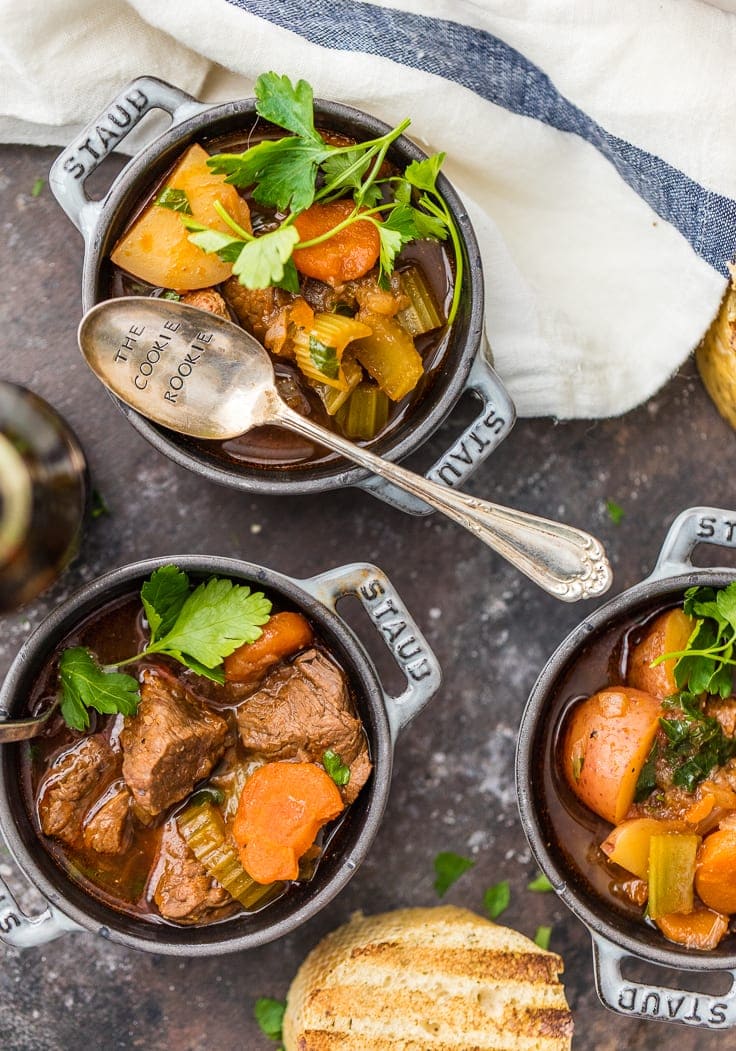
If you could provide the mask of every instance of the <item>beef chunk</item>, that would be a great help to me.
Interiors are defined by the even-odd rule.
[[[159,853],[154,866],[151,887],[155,903],[164,918],[181,923],[197,923],[206,918],[212,911],[233,902],[228,892],[209,876],[205,868],[196,858],[179,833],[173,820],[164,827]]]
[[[293,300],[292,296],[284,290],[271,286],[264,289],[249,289],[241,285],[237,277],[233,276],[222,286],[225,300],[245,328],[263,344],[267,331],[278,318],[282,307]]]
[[[251,695],[240,707],[237,717],[241,740],[247,749],[268,760],[294,759],[321,763],[324,752],[331,749],[350,767],[350,781],[341,790],[346,803],[353,802],[372,770],[361,721],[352,714],[346,682],[341,670],[316,649],[310,649],[297,657],[291,665],[280,669],[268,676],[259,690]]]
[[[86,814],[96,799],[119,769],[119,757],[114,754],[106,738],[99,733],[81,740],[57,759],[44,778],[40,787],[38,801],[38,811],[42,830],[46,835],[53,836],[73,846],[79,839]]]
[[[123,776],[132,793],[137,810],[144,817],[155,816],[188,794],[197,782],[208,775],[224,751],[227,726],[225,720],[207,708],[176,679],[159,671],[147,670],[144,674],[138,713],[126,719],[120,738],[123,750]]]
[[[131,798],[129,790],[122,782],[117,782],[113,787],[113,793],[107,792],[87,819],[83,832],[84,845],[100,854],[119,854],[127,847],[130,839],[130,806]]]
[[[723,698],[717,697],[709,697],[704,706],[705,714],[718,720],[726,736],[731,737],[736,737],[736,697]]]
[[[212,287],[189,292],[181,296],[181,302],[212,313],[227,320],[230,320],[230,315],[226,303],[220,294]]]

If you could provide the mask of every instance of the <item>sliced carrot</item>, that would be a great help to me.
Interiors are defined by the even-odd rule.
[[[736,913],[736,828],[722,828],[706,836],[699,850],[696,865],[695,890],[706,906],[719,912],[728,913]]]
[[[358,220],[320,243],[307,248],[297,248],[293,253],[294,264],[300,273],[324,282],[334,287],[367,274],[377,262],[380,250],[380,239],[375,223],[365,220]],[[294,224],[302,242],[311,240],[330,231],[350,216],[354,209],[353,200],[340,200],[324,204],[316,203],[296,217]]]
[[[255,882],[266,884],[280,880],[294,880],[298,876],[299,860],[314,844],[317,834],[324,824],[341,814],[344,804],[336,784],[319,765],[311,763],[273,762],[256,769],[244,786],[232,830],[243,866]]]
[[[272,616],[263,628],[261,636],[254,643],[247,643],[237,649],[224,660],[225,682],[248,682],[256,680],[279,661],[311,644],[314,637],[312,628],[307,619],[299,613],[283,612]]]
[[[697,906],[691,913],[673,913],[660,916],[655,922],[667,939],[689,948],[703,950],[711,950],[716,947],[728,931],[729,917],[708,908]]]

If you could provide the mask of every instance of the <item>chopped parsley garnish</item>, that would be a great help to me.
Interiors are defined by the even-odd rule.
[[[619,525],[625,516],[625,511],[618,503],[611,499],[606,500],[606,510],[611,521],[615,525]]]
[[[552,932],[552,926],[539,926],[536,931],[534,938],[534,942],[543,950],[548,950]]]
[[[191,215],[192,211],[188,197],[184,190],[171,187],[165,187],[156,199],[156,205],[170,210],[184,214]]]
[[[544,873],[539,872],[535,878],[527,884],[527,889],[534,892],[542,893],[554,891],[554,887]]]
[[[61,712],[69,726],[84,731],[89,725],[89,707],[106,714],[134,715],[140,698],[137,679],[113,670],[157,653],[170,657],[197,673],[219,683],[224,681],[222,661],[241,645],[255,641],[261,634],[261,626],[269,620],[271,604],[261,592],[252,593],[248,586],[234,584],[228,579],[214,577],[192,590],[188,576],[175,566],[169,565],[157,569],[141,588],[141,598],[150,629],[149,643],[143,651],[104,669],[100,667],[91,653],[83,647],[75,647],[62,652],[59,668],[62,693]]]
[[[490,919],[497,919],[509,906],[511,897],[509,881],[505,880],[498,883],[487,888],[483,897],[483,903]]]
[[[463,259],[459,235],[448,206],[435,187],[444,153],[410,163],[401,176],[386,176],[382,171],[389,147],[411,123],[407,118],[380,138],[342,146],[328,144],[314,127],[313,90],[303,79],[292,85],[288,77],[271,72],[260,75],[255,83],[256,109],[260,117],[293,134],[282,139],[262,141],[239,154],[216,154],[206,162],[213,172],[225,175],[227,182],[244,189],[250,188],[254,200],[285,214],[278,228],[258,237],[241,228],[217,201],[216,210],[233,234],[212,230],[190,219],[183,218],[193,244],[233,264],[233,272],[244,286],[254,289],[277,285],[298,293],[298,281],[291,257],[294,250],[319,244],[357,221],[372,222],[380,236],[379,282],[385,284],[402,247],[419,239],[452,240],[456,268],[454,293],[447,324],[451,323],[457,311],[463,276]],[[301,243],[293,221],[316,201],[325,203],[353,196],[354,210],[337,227]]]
[[[181,301],[181,295],[175,291],[170,289],[168,289],[161,293],[161,298],[165,300],[176,301]]]
[[[326,772],[338,786],[343,786],[348,784],[350,779],[350,769],[342,760],[341,756],[335,751],[328,749],[323,754],[322,761]]]
[[[662,706],[679,710],[672,718],[661,717],[659,721],[667,740],[663,753],[671,768],[673,784],[692,792],[699,782],[705,779],[715,768],[723,765],[736,754],[736,739],[726,736],[719,721],[703,711],[700,700],[690,694],[683,692],[665,700]]]
[[[110,514],[110,510],[103,496],[98,489],[93,488],[91,495],[90,515],[94,519]]]
[[[45,184],[45,179],[39,176],[34,182],[30,192],[30,195],[35,198],[39,197],[43,191]]]
[[[710,587],[693,587],[686,590],[683,606],[684,613],[695,619],[695,626],[684,650],[664,654],[651,663],[654,667],[666,660],[676,658],[674,676],[678,689],[697,695],[705,692],[729,698],[733,690],[734,649],[736,642],[736,581],[721,590]]]
[[[434,889],[441,898],[453,884],[468,870],[474,866],[475,862],[468,858],[452,852],[441,852],[435,857],[434,864],[435,878]]]
[[[340,363],[337,356],[337,351],[335,347],[329,346],[323,343],[313,335],[309,336],[309,351],[310,357],[317,370],[329,378],[334,379],[338,376]]]
[[[257,999],[254,1005],[254,1016],[263,1034],[270,1039],[277,1041],[282,1040],[283,1019],[287,1003],[271,998],[262,997]]]

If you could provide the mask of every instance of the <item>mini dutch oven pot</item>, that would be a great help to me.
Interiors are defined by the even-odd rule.
[[[736,570],[725,568],[695,569],[690,558],[700,543],[736,548],[736,512],[698,506],[682,512],[670,527],[652,575],[596,610],[565,639],[545,665],[531,693],[522,718],[516,758],[517,792],[522,824],[536,860],[561,899],[588,928],[592,937],[594,977],[598,994],[605,1007],[629,1017],[661,1019],[709,1029],[725,1029],[736,1025],[736,952],[733,933],[714,951],[694,951],[667,940],[656,927],[615,907],[612,899],[599,896],[566,849],[567,837],[560,835],[561,794],[555,754],[563,712],[570,699],[559,686],[596,640],[610,633],[611,638],[660,608],[681,604],[683,592],[691,586],[722,587],[736,580]],[[622,963],[630,957],[685,972],[727,971],[733,976],[730,990],[722,997],[627,980],[622,973]]]
[[[70,931],[90,931],[127,946],[170,955],[199,956],[220,954],[254,947],[289,933],[319,911],[345,886],[365,856],[378,829],[387,802],[396,736],[438,690],[441,676],[438,662],[394,587],[380,569],[368,564],[350,564],[305,580],[296,580],[264,567],[232,559],[207,556],[178,556],[135,563],[107,574],[82,588],[48,617],[23,645],[0,691],[0,716],[13,719],[28,714],[23,708],[39,672],[67,634],[94,611],[121,597],[135,594],[155,569],[172,561],[194,578],[216,574],[263,589],[307,616],[347,674],[368,741],[374,771],[329,841],[313,879],[292,885],[287,894],[255,912],[208,925],[181,927],[119,912],[77,885],[45,849],[26,809],[19,778],[20,750],[28,744],[7,744],[0,746],[0,829],[20,869],[49,903],[40,916],[24,916],[7,886],[0,879],[0,939],[18,948],[42,944]],[[375,628],[388,647],[407,680],[404,692],[396,698],[387,692],[361,642],[334,607],[346,595],[357,596]]]
[[[106,296],[106,258],[140,205],[189,144],[214,140],[252,127],[257,117],[254,98],[214,106],[201,103],[176,87],[151,77],[140,77],[123,90],[57,159],[50,173],[51,190],[85,240],[82,298],[85,311]],[[426,474],[436,481],[458,487],[498,445],[513,425],[515,412],[509,397],[490,364],[490,353],[483,331],[484,288],[481,261],[476,239],[463,204],[446,178],[440,174],[437,185],[453,216],[460,235],[464,257],[463,295],[440,369],[428,391],[373,449],[387,459],[400,460],[417,449],[443,422],[465,391],[473,393],[481,403],[477,416]],[[179,435],[160,429],[121,403],[120,408],[135,428],[156,448],[177,463],[224,485],[246,491],[274,494],[313,493],[357,484],[397,507],[415,514],[431,513],[426,504],[359,469],[337,461],[295,468],[233,465],[188,444]],[[120,144],[150,110],[162,109],[172,116],[169,129],[135,154],[101,201],[92,200],[85,191],[85,182],[109,153]],[[315,124],[359,140],[381,136],[390,130],[386,124],[362,112],[334,102],[314,100]],[[403,135],[392,145],[387,159],[402,167],[427,155]]]

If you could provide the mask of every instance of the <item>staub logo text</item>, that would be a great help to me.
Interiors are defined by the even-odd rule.
[[[118,98],[105,115],[100,118],[94,127],[87,128],[79,140],[71,146],[63,165],[64,169],[76,179],[82,179],[104,157],[114,148],[116,144],[136,122],[138,117],[149,108],[149,100],[145,93],[139,89],[133,89]]]

